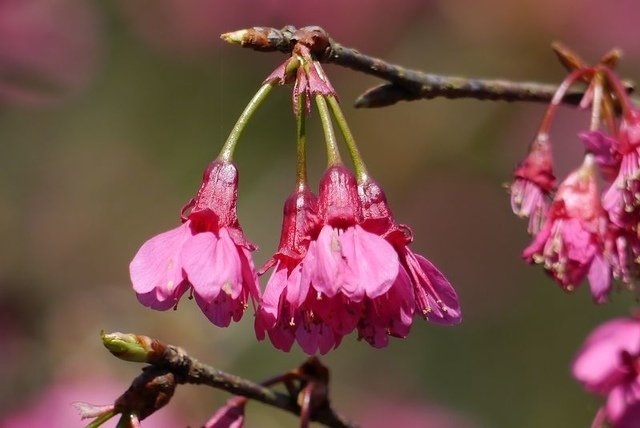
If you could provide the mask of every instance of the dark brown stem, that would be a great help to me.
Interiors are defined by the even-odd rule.
[[[179,384],[197,384],[205,385],[258,401],[273,407],[301,416],[301,408],[298,402],[297,394],[300,390],[294,390],[295,394],[278,392],[268,387],[220,370],[205,364],[190,356],[181,348],[163,343],[157,340],[143,336],[128,334],[115,333],[102,335],[105,346],[115,355],[122,359],[129,361],[144,361],[150,364],[145,371],[149,372],[151,368],[162,374],[171,373],[175,378],[175,382]],[[327,398],[321,406],[314,409],[310,416],[310,420],[318,422],[328,427],[341,428],[357,428],[357,426],[339,415],[332,407]],[[280,381],[290,384],[291,378],[297,376],[302,382],[306,379],[298,374],[299,368],[289,373],[269,380],[264,383],[269,384]],[[116,336],[128,342],[120,341],[116,343],[111,339]],[[120,352],[125,349],[132,349],[136,352]],[[316,359],[312,359],[312,364],[319,364]]]
[[[453,98],[471,98],[483,100],[523,101],[550,102],[558,85],[533,82],[520,82],[497,79],[481,79],[438,75],[410,69],[370,56],[335,42],[321,27],[307,27],[299,29],[288,25],[281,30],[265,27],[257,27],[225,34],[221,36],[226,41],[260,51],[280,51],[289,54],[297,42],[301,42],[310,47],[313,55],[321,62],[332,63],[381,78],[390,82],[368,90],[355,101],[356,107],[379,107],[391,105],[402,100],[407,101],[440,97]],[[568,91],[562,101],[567,104],[578,105],[584,93],[583,89]],[[625,86],[628,91],[632,91],[632,85],[626,81]]]

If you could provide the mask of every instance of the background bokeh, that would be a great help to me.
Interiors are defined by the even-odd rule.
[[[258,25],[274,26],[320,24],[342,43],[398,63],[436,73],[558,82],[564,74],[548,46],[560,39],[591,61],[616,45],[627,53],[620,69],[623,76],[637,79],[640,68],[640,39],[637,34],[640,6],[636,1],[544,0],[466,2],[405,0],[312,1],[130,0],[95,2],[84,0],[0,0],[0,240],[0,426],[83,426],[53,421],[53,411],[42,411],[44,404],[75,411],[61,402],[109,400],[125,389],[140,367],[114,359],[103,349],[98,336],[101,329],[146,334],[186,348],[191,354],[222,369],[257,380],[296,366],[304,357],[298,350],[285,354],[254,338],[251,310],[240,323],[223,330],[212,326],[193,303],[185,299],[177,311],[156,312],[138,305],[128,279],[128,263],[140,244],[151,236],[175,226],[180,208],[196,191],[203,168],[215,156],[242,109],[264,77],[284,59],[279,53],[262,54],[223,44],[218,37],[221,32]],[[630,293],[615,293],[610,305],[594,306],[585,287],[567,296],[537,268],[527,266],[518,255],[527,242],[526,223],[511,215],[508,197],[502,186],[532,138],[545,106],[469,100],[438,100],[403,103],[380,110],[353,110],[351,100],[377,80],[333,66],[326,66],[372,174],[384,185],[398,221],[412,225],[416,238],[414,249],[426,255],[446,273],[460,295],[465,321],[458,327],[441,327],[417,321],[407,340],[392,340],[388,348],[377,351],[349,337],[323,360],[332,370],[332,395],[337,408],[369,427],[585,427],[600,404],[571,379],[568,366],[583,338],[600,321],[628,313],[635,303]],[[239,215],[247,236],[261,247],[256,262],[266,261],[278,242],[282,204],[293,185],[295,123],[291,114],[289,88],[281,88],[270,97],[244,133],[236,157],[241,173]],[[158,420],[173,421],[166,426],[200,426],[229,396],[203,387],[180,386],[171,404],[145,426],[163,426]],[[579,162],[580,146],[575,133],[588,124],[586,115],[564,108],[552,134],[560,177]],[[297,426],[293,417],[254,403],[248,407],[247,427]],[[312,118],[309,140],[311,176],[316,184],[325,163],[317,117]],[[45,413],[46,421],[19,419]]]

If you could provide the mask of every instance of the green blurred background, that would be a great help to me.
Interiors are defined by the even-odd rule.
[[[629,0],[611,2],[542,0],[465,2],[404,0],[310,1],[127,0],[87,4],[86,0],[28,0],[35,15],[54,10],[53,25],[57,36],[41,37],[51,46],[34,46],[28,37],[18,40],[35,20],[13,18],[14,32],[1,32],[17,0],[0,0],[0,71],[33,72],[55,95],[30,92],[31,80],[9,79],[4,86],[22,85],[19,91],[0,91],[0,290],[0,420],[45,400],[49,386],[77,381],[101,391],[123,391],[141,367],[112,358],[98,340],[100,330],[142,333],[186,348],[192,355],[225,370],[257,381],[298,365],[305,357],[297,348],[287,355],[255,340],[251,309],[241,322],[223,330],[211,325],[193,302],[183,299],[178,311],[156,312],[138,305],[128,279],[128,262],[144,240],[177,224],[180,207],[195,193],[204,167],[217,153],[236,119],[264,77],[285,58],[279,53],[263,54],[226,45],[217,38],[222,32],[258,25],[274,26],[320,24],[341,43],[404,65],[434,73],[559,82],[564,72],[548,46],[560,39],[593,62],[614,45],[627,52],[619,70],[623,76],[636,79],[640,68],[639,3]],[[412,226],[416,238],[413,248],[433,260],[456,286],[465,320],[457,327],[441,327],[417,320],[407,340],[392,340],[387,349],[375,350],[351,336],[322,360],[332,369],[332,396],[337,409],[363,422],[385,408],[368,426],[389,426],[403,414],[416,416],[401,427],[587,427],[600,404],[570,377],[569,364],[586,334],[601,321],[628,313],[635,303],[630,293],[615,293],[609,305],[595,306],[584,286],[572,295],[565,295],[540,269],[527,266],[518,255],[529,241],[525,223],[512,215],[503,185],[522,156],[542,117],[545,105],[467,100],[418,101],[375,110],[354,110],[350,102],[377,79],[330,65],[326,66],[372,174],[382,183],[398,220]],[[247,236],[262,248],[255,255],[257,265],[265,261],[278,243],[283,201],[292,189],[295,169],[295,122],[291,113],[290,88],[280,88],[266,101],[244,133],[235,157],[241,173],[239,215]],[[161,415],[185,426],[199,427],[228,396],[224,392],[184,385]],[[588,126],[588,114],[564,108],[552,134],[559,178],[580,162],[581,147],[575,133]],[[298,426],[293,417],[255,403],[248,408],[247,427]],[[314,186],[326,163],[318,117],[310,118],[310,168]],[[72,45],[68,58],[59,52],[47,66],[2,51],[56,52],[56,40]],[[92,401],[81,395],[70,400]]]

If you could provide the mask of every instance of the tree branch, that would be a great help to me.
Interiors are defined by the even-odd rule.
[[[482,100],[550,102],[558,85],[533,82],[520,82],[498,79],[482,79],[439,75],[406,68],[362,53],[354,49],[342,45],[330,38],[326,31],[319,27],[307,27],[299,29],[288,25],[281,30],[267,27],[258,27],[226,33],[221,36],[225,41],[263,52],[276,51],[291,53],[296,43],[301,41],[310,48],[317,61],[335,64],[378,77],[390,82],[370,89],[359,96],[355,102],[355,107],[379,107],[391,105],[402,100],[408,101],[440,97],[453,98],[472,98]],[[584,94],[584,90],[570,90],[562,101],[571,105],[577,105]],[[627,88],[630,92],[634,86],[626,81]]]
[[[300,416],[301,408],[298,402],[298,395],[306,386],[320,382],[325,386],[328,382],[328,370],[315,358],[311,358],[301,366],[284,376],[279,377],[286,385],[289,392],[283,393],[235,375],[227,373],[205,364],[190,356],[182,349],[145,336],[130,334],[116,333],[102,334],[103,343],[112,354],[125,361],[146,362],[152,366],[146,366],[141,376],[149,378],[149,373],[157,373],[163,376],[170,372],[174,377],[177,384],[192,384],[205,385],[239,395],[291,413]],[[310,419],[332,428],[357,428],[357,426],[341,416],[333,409],[328,398],[327,388],[323,387],[322,399],[314,404]],[[298,388],[291,389],[291,383],[285,380],[297,379],[300,383]],[[129,398],[128,403],[141,401]],[[266,384],[277,383],[270,379]]]

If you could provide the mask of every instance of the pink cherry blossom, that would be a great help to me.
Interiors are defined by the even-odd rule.
[[[144,243],[130,264],[131,279],[139,300],[144,305],[161,311],[175,306],[185,292],[191,289],[197,303],[212,323],[222,327],[228,326],[232,320],[237,321],[241,318],[250,298],[256,299],[259,295],[257,279],[250,252],[256,249],[245,237],[239,224],[236,213],[238,174],[236,167],[230,162],[216,161],[211,163],[205,171],[202,184],[196,196],[183,211],[191,208],[191,212],[184,219],[184,223],[176,228],[156,236]]]
[[[541,263],[545,269],[561,286],[566,291],[572,291],[581,283],[584,278],[588,277],[593,298],[598,303],[606,302],[611,288],[611,268],[604,254],[604,243],[607,226],[607,219],[601,204],[595,173],[594,155],[588,154],[582,166],[570,174],[560,186],[555,196],[545,223],[530,245],[523,251],[523,257],[530,263]]]
[[[549,208],[549,195],[555,185],[555,179],[552,168],[553,163],[550,143],[547,134],[539,134],[530,146],[528,155],[516,168],[514,172],[515,179],[510,188],[512,209],[515,215],[529,218],[528,232],[532,234],[538,233],[543,223]]]
[[[612,222],[623,229],[635,229],[640,219],[640,182],[640,109],[633,109],[622,120],[615,146],[621,158],[618,175],[607,190],[603,198],[603,206],[607,211]]]
[[[577,380],[590,392],[607,397],[606,403],[597,414],[593,424],[594,427],[601,427],[605,422],[614,428],[636,428],[640,419],[640,321],[636,318],[619,318],[607,322],[595,329],[586,340],[579,351],[572,365],[572,371]]]
[[[303,187],[290,196],[285,205],[282,235],[278,251],[261,271],[276,266],[266,286],[256,318],[256,335],[261,341],[267,334],[276,348],[288,351],[296,340],[307,354],[324,353],[339,345],[343,337],[357,329],[359,336],[376,348],[388,345],[388,336],[404,337],[408,335],[417,303],[409,271],[402,267],[398,252],[389,241],[376,232],[367,230],[361,223],[364,219],[355,177],[344,166],[333,166],[328,169],[321,179],[319,200]],[[451,306],[457,308],[457,302]]]

